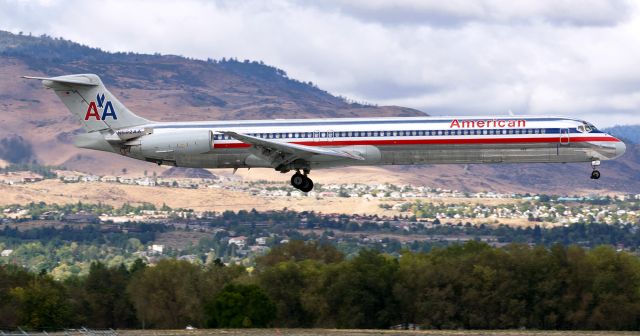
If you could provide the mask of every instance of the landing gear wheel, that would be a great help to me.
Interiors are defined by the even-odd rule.
[[[295,173],[291,178],[291,184],[294,188],[299,189],[303,188],[301,187],[305,184],[305,180],[308,179],[303,175],[299,173]]]
[[[591,179],[599,179],[601,174],[600,173],[598,170],[593,170],[591,174]]]
[[[305,181],[302,187],[300,188],[299,189],[304,192],[308,192],[312,190],[314,185],[312,180],[309,178],[305,176],[303,176],[305,180]]]
[[[302,174],[298,172],[291,177],[291,185],[295,188],[300,190],[304,192],[308,192],[312,190],[314,185],[312,180],[305,175]]]

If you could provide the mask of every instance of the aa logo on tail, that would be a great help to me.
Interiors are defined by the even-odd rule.
[[[117,116],[110,100],[105,101],[105,96],[103,93],[102,95],[98,94],[95,101],[90,101],[84,120],[86,121],[92,118],[95,118],[95,120],[104,120],[108,117],[114,118],[112,119],[117,121]],[[98,108],[102,109],[102,114],[99,115]]]

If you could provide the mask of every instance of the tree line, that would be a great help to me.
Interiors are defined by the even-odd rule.
[[[477,241],[433,250],[427,253],[406,251],[398,258],[366,248],[349,260],[331,245],[293,241],[276,247],[257,260],[257,266],[250,271],[239,265],[226,266],[217,260],[205,266],[173,259],[164,259],[152,267],[139,260],[129,267],[122,266],[110,268],[100,263],[93,263],[87,276],[57,281],[44,272],[35,274],[13,265],[0,265],[0,329],[24,328],[48,330],[84,326],[95,328],[183,328],[188,325],[199,327],[270,327],[385,328],[402,323],[414,323],[427,328],[501,329],[506,328],[563,329],[606,329],[635,330],[640,328],[640,261],[636,256],[604,246],[589,250],[576,246],[533,247],[515,244],[498,249]]]

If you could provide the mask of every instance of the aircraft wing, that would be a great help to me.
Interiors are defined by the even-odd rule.
[[[277,142],[263,139],[231,131],[219,131],[222,133],[242,142],[267,149],[271,151],[292,155],[298,158],[307,159],[315,155],[321,155],[358,160],[366,160],[363,157],[353,153],[337,149],[333,149],[311,146],[289,143]]]

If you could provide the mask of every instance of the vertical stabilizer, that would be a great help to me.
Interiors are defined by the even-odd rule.
[[[84,126],[88,132],[107,130],[114,130],[136,126],[150,123],[150,121],[136,115],[125,107],[119,100],[108,91],[98,76],[94,74],[78,74],[50,78],[34,77],[29,77],[25,76],[24,78],[42,80],[43,85],[48,88],[53,89],[58,96],[66,106]]]

